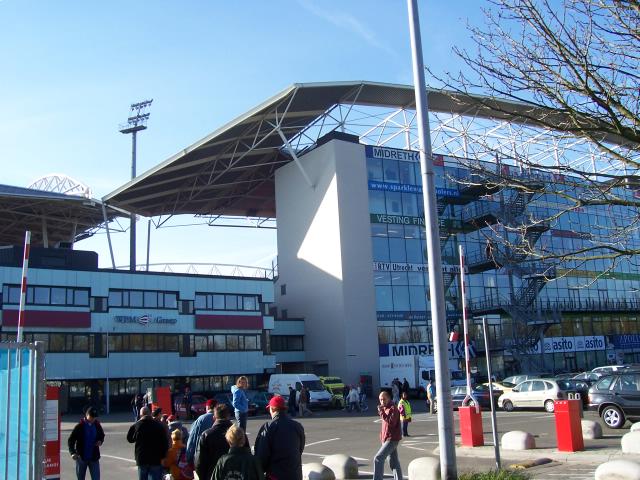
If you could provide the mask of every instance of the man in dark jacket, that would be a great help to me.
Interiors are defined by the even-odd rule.
[[[225,437],[226,432],[232,425],[230,418],[231,413],[229,407],[224,404],[218,404],[214,409],[214,422],[212,427],[205,430],[201,435],[196,447],[194,461],[196,473],[200,479],[209,480],[218,460],[229,451],[229,445]]]
[[[252,455],[244,431],[238,425],[232,425],[225,434],[225,438],[230,448],[228,454],[223,455],[217,463],[209,480],[260,480],[264,479],[261,465],[257,458]]]
[[[163,472],[163,468],[160,461],[165,458],[169,447],[164,426],[159,422],[154,420],[148,407],[143,407],[140,412],[140,420],[131,426],[127,434],[127,439],[129,443],[135,443],[135,458],[138,469],[138,476],[140,480],[161,480]]]
[[[302,480],[302,464],[301,457],[305,444],[305,434],[302,425],[288,416],[286,412],[287,408],[286,402],[282,396],[274,396],[268,404],[272,420],[261,427],[255,440],[255,455],[260,461],[267,480]]]
[[[85,411],[85,416],[74,428],[68,440],[68,446],[70,454],[76,463],[76,475],[78,480],[84,480],[86,476],[87,467],[92,480],[100,480],[100,472],[99,461],[100,455],[99,448],[104,441],[105,435],[100,423],[97,419],[98,413],[96,407],[88,407]]]

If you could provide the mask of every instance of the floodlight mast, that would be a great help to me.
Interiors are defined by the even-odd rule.
[[[146,124],[150,116],[150,112],[146,111],[151,105],[154,99],[150,99],[130,105],[130,115],[127,119],[127,123],[120,126],[120,133],[132,135],[132,151],[131,174],[131,179],[136,178],[136,160],[137,138],[137,132],[147,129]],[[130,270],[135,272],[136,266],[136,214],[132,213],[130,219]]]

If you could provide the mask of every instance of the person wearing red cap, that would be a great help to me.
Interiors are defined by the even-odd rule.
[[[302,455],[305,444],[305,433],[302,425],[287,415],[287,404],[284,397],[277,395],[272,397],[268,404],[271,420],[262,425],[257,435],[254,448],[255,455],[260,461],[267,480],[302,480]]]
[[[189,463],[194,464],[195,452],[202,433],[213,426],[214,420],[214,415],[213,411],[217,403],[214,399],[210,399],[205,402],[206,413],[197,418],[192,425],[191,428],[188,439],[186,456]]]

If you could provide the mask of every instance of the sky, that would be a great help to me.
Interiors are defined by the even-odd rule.
[[[156,0],[92,2],[76,0],[0,0],[0,183],[26,187],[39,178],[52,173],[65,174],[89,186],[98,199],[130,180],[131,138],[117,131],[129,114],[129,104],[153,98],[148,129],[138,134],[137,173],[142,173],[294,83],[361,80],[413,84],[406,1],[394,0],[308,0],[180,1]],[[193,262],[270,266],[277,249],[274,230],[226,228],[201,226],[152,230],[150,263]],[[419,0],[424,60],[435,72],[456,71],[462,67],[451,53],[452,47],[470,45],[465,24],[482,22],[481,8],[486,2],[475,0]],[[105,234],[77,243],[75,248],[98,251],[102,268],[111,266]],[[128,233],[112,235],[116,265],[128,265]],[[147,218],[138,222],[138,263],[146,258]]]

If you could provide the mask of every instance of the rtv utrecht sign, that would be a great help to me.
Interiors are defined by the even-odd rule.
[[[552,337],[543,339],[542,352],[540,342],[539,342],[531,349],[530,353],[560,353],[573,352],[594,351],[605,350],[606,346],[606,341],[604,336],[575,336],[573,337]]]

